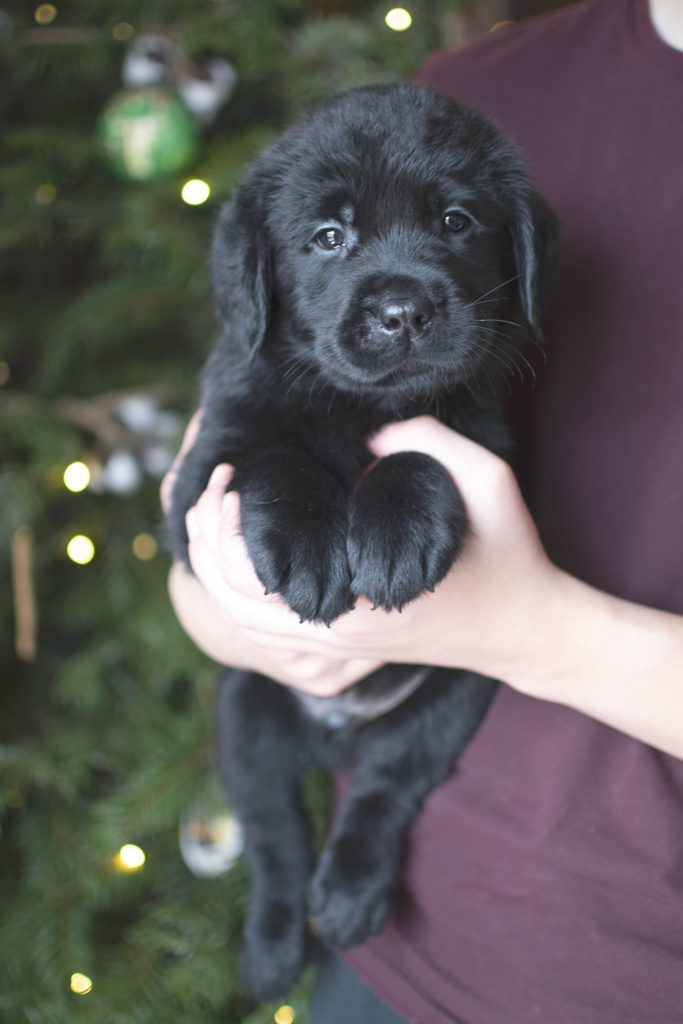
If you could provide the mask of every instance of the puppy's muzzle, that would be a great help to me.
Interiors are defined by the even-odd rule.
[[[396,342],[403,346],[413,343],[428,331],[435,314],[435,307],[427,297],[416,292],[408,295],[401,294],[388,296],[380,302],[377,314],[380,330],[388,340]]]
[[[439,346],[447,311],[447,304],[438,287],[405,275],[376,275],[363,280],[349,306],[338,336],[338,350],[346,372],[350,370],[356,377],[356,383],[375,383],[388,374],[395,375],[400,367],[400,372],[404,377],[419,365],[424,370],[424,362],[435,343]]]
[[[359,333],[364,342],[359,346],[367,352],[372,351],[390,360],[418,349],[428,341],[434,321],[438,318],[437,308],[420,281],[408,276],[396,276],[368,282],[359,297],[360,301]]]

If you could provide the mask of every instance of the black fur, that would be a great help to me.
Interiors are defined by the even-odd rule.
[[[175,484],[169,527],[173,551],[186,558],[185,513],[201,494],[216,463],[234,464],[233,486],[241,495],[243,537],[260,579],[305,619],[330,622],[348,610],[360,594],[385,609],[399,608],[442,580],[466,543],[467,521],[460,495],[443,467],[420,453],[399,453],[374,464],[365,439],[387,421],[428,413],[507,458],[511,447],[497,392],[503,369],[513,366],[524,327],[538,333],[540,316],[553,285],[558,250],[556,217],[530,184],[516,151],[480,115],[425,88],[401,85],[365,88],[333,99],[297,124],[260,158],[219,218],[213,251],[212,273],[216,304],[225,329],[203,373],[202,427]],[[229,671],[219,692],[221,768],[229,798],[243,825],[253,887],[245,927],[243,973],[256,996],[273,999],[294,984],[308,954],[310,921],[323,941],[340,948],[360,943],[385,925],[406,831],[429,791],[446,777],[486,711],[496,684],[471,673],[389,665],[338,698],[315,701],[256,675]],[[300,777],[311,758],[329,767],[350,760],[356,764],[352,787],[314,869]]]

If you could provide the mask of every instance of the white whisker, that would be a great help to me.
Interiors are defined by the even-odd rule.
[[[463,309],[471,308],[479,303],[494,292],[517,280],[519,278],[519,274],[517,274],[512,277],[505,281],[504,281],[490,289],[486,292],[470,303],[465,305]]]

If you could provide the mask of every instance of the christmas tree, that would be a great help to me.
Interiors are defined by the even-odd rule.
[[[410,75],[427,51],[452,41],[454,0],[411,0],[412,25],[387,26],[385,5],[355,0],[66,0],[61,4],[0,6],[0,45],[4,51],[1,257],[3,282],[0,357],[2,570],[2,695],[0,707],[0,1018],[5,1022],[123,1024],[306,1021],[306,977],[285,1007],[254,1005],[239,978],[236,960],[248,878],[235,850],[235,827],[215,790],[213,759],[213,695],[219,670],[195,650],[175,621],[168,601],[158,488],[196,398],[195,378],[216,332],[208,288],[207,251],[216,211],[255,154],[304,108],[345,87]],[[312,797],[324,826],[322,787],[313,784]]]

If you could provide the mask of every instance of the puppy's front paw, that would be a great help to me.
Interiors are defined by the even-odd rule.
[[[405,452],[385,457],[363,478],[350,502],[347,548],[353,580],[351,587],[353,596],[365,595],[376,605],[386,609],[401,608],[426,590],[432,590],[446,574],[462,550],[467,528],[466,514],[460,496],[447,471],[435,460],[421,453]]]
[[[310,936],[302,908],[293,908],[288,901],[274,898],[256,908],[252,907],[245,926],[244,941],[240,956],[240,971],[250,991],[258,1001],[269,1001],[285,995],[296,983],[309,957],[310,949]]]
[[[241,497],[241,526],[247,548],[257,574],[267,591],[279,593],[291,608],[304,620],[320,620],[329,623],[349,609],[351,602],[350,586],[351,578],[346,548],[347,516],[345,493],[339,484],[321,468],[301,464],[292,458],[281,457],[279,466],[258,465],[258,474],[251,473],[244,481],[236,475],[233,485]]]
[[[342,949],[354,947],[384,928],[390,915],[394,873],[391,863],[387,863],[386,851],[373,851],[371,842],[364,838],[345,836],[330,844],[323,850],[318,866],[309,886],[309,912],[314,930],[327,945]]]
[[[308,515],[294,503],[284,502],[278,506],[266,509],[242,505],[243,531],[247,547],[257,573],[267,592],[277,592],[303,620],[320,620],[329,623],[350,608],[350,574],[346,549],[346,518],[329,511],[319,517]]]

